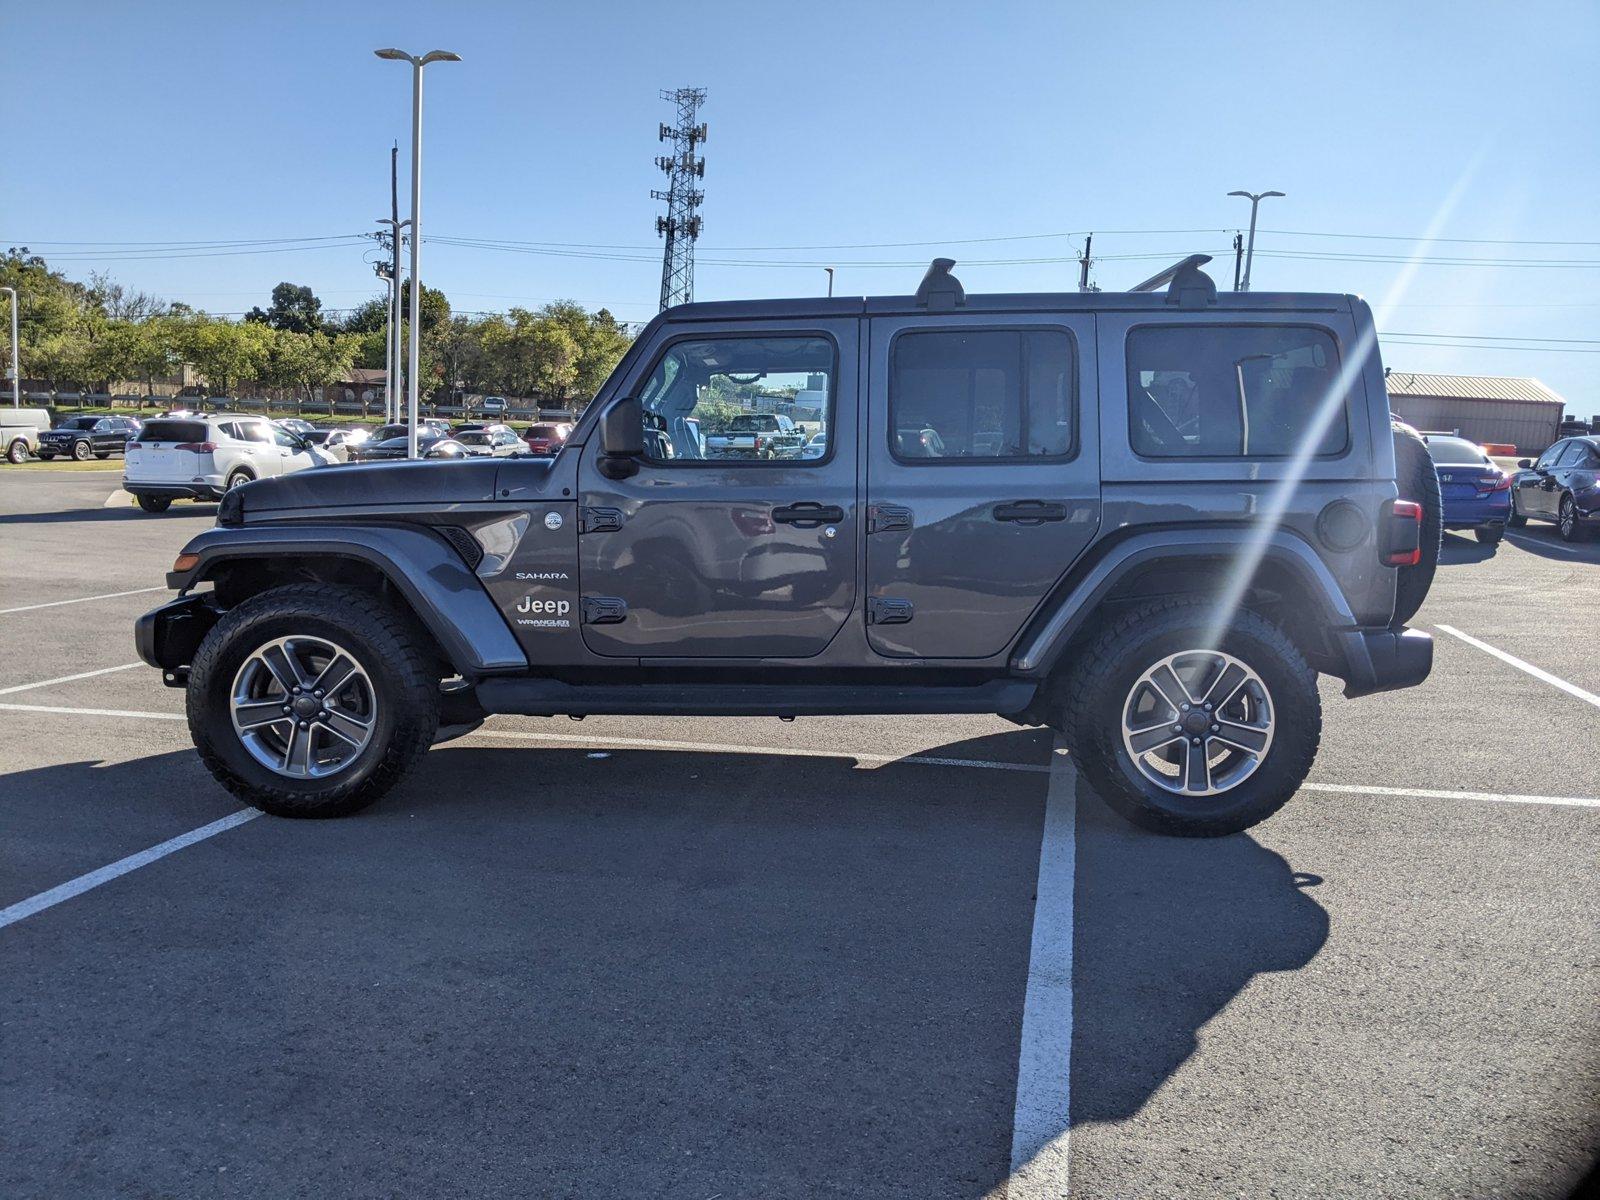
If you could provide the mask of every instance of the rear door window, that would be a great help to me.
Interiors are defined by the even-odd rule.
[[[1127,336],[1126,349],[1131,447],[1145,457],[1290,457],[1305,451],[1318,456],[1334,456],[1348,449],[1349,436],[1336,342],[1329,332],[1311,326],[1237,325],[1231,326],[1170,325],[1135,327]]]
[[[911,330],[898,335],[892,344],[888,396],[891,452],[897,460],[910,464],[938,461],[1016,461],[1070,458],[1074,449],[1075,383],[1074,350],[1071,335],[1060,329],[998,330]]]

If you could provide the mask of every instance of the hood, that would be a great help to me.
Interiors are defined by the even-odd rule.
[[[331,508],[378,508],[394,505],[441,504],[482,502],[494,499],[497,464],[492,460],[455,460],[395,461],[313,468],[247,484],[236,491],[246,516],[258,513]]]

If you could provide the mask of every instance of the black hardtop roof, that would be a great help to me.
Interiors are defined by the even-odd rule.
[[[1209,312],[1348,311],[1360,298],[1345,294],[1284,292],[1219,293],[1214,301],[1201,308],[1176,308],[1167,302],[1165,292],[1042,292],[1020,293],[968,294],[961,307],[936,309],[920,306],[913,296],[823,297],[692,302],[668,309],[662,316],[671,321],[844,317],[868,315],[936,315],[1029,312],[1073,312],[1180,311],[1202,315]]]

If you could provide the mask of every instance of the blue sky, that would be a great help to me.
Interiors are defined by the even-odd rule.
[[[1537,376],[1567,396],[1573,411],[1600,414],[1600,287],[1600,267],[1512,266],[1507,260],[1600,261],[1600,6],[1589,3],[1100,4],[982,2],[636,3],[217,3],[58,0],[3,8],[10,163],[0,205],[0,242],[27,245],[76,274],[102,267],[130,285],[222,313],[245,311],[282,279],[310,284],[330,307],[351,307],[376,290],[362,246],[180,258],[159,247],[63,245],[325,237],[367,230],[388,208],[388,145],[409,139],[409,69],[371,56],[377,46],[455,49],[466,61],[428,68],[424,232],[431,235],[612,247],[605,258],[424,245],[424,278],[466,311],[571,298],[636,321],[653,315],[659,282],[656,125],[672,116],[658,91],[687,84],[708,88],[704,222],[696,294],[702,299],[819,293],[832,262],[839,294],[909,292],[932,255],[949,252],[970,291],[1057,290],[1075,285],[1076,264],[984,261],[1067,257],[1095,229],[1096,282],[1115,290],[1192,250],[1224,252],[1248,213],[1233,188],[1288,192],[1262,206],[1264,230],[1512,241],[1413,243],[1260,233],[1256,288],[1355,291],[1382,303],[1385,332],[1480,339],[1473,348],[1385,343],[1385,362],[1398,369]],[[1419,250],[1434,258],[1491,259],[1502,265],[1444,265],[1264,256],[1277,251],[1398,258]],[[1531,339],[1588,339],[1530,351]],[[1073,231],[1081,236],[976,241]],[[802,266],[717,265],[754,259]]]

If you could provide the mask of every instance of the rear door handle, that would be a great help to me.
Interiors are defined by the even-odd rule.
[[[816,526],[829,523],[837,524],[843,521],[845,516],[844,510],[837,506],[825,506],[816,502],[801,502],[793,505],[773,508],[771,516],[774,522],[792,524],[803,527]]]
[[[1065,520],[1066,516],[1066,508],[1064,504],[1034,500],[1024,500],[996,505],[993,515],[995,520],[1003,522],[1013,522],[1032,525]]]

